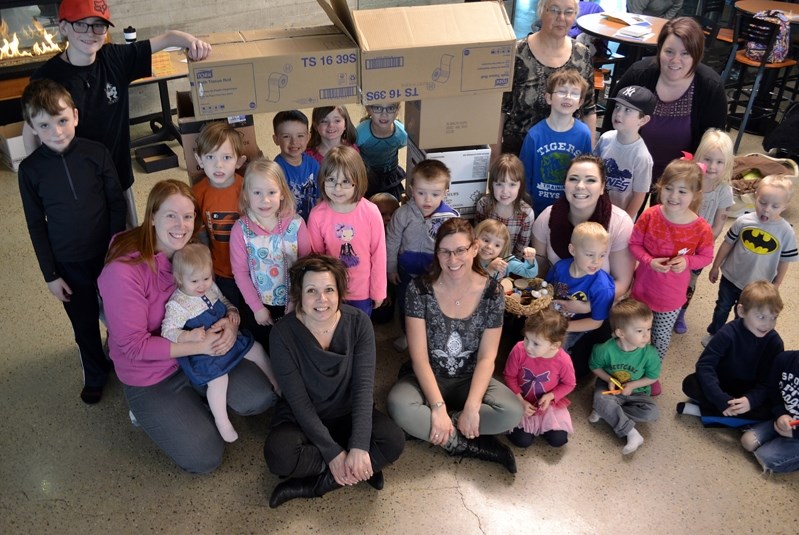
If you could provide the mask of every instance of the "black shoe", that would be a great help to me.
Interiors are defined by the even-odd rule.
[[[372,477],[367,480],[367,483],[373,488],[379,491],[383,489],[384,485],[384,479],[382,471],[377,471],[379,472],[374,473]]]
[[[328,469],[325,472],[317,476],[290,479],[279,484],[274,489],[269,501],[270,508],[276,508],[286,502],[298,498],[311,498],[323,496],[325,494],[340,487]]]
[[[676,412],[679,414],[683,414],[686,404],[685,402],[678,402],[676,406]]]
[[[87,404],[96,404],[101,400],[103,392],[103,388],[93,388],[85,386],[80,393],[80,397],[83,402]]]
[[[517,470],[514,454],[508,447],[503,444],[493,435],[482,435],[476,439],[466,439],[466,448],[460,452],[462,455],[500,464],[506,468],[511,474],[515,474]]]

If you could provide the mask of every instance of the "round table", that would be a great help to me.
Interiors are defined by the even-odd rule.
[[[747,13],[753,14],[760,11],[771,10],[777,10],[782,11],[787,15],[792,14],[788,16],[791,24],[799,24],[799,5],[788,2],[782,2],[774,0],[741,0],[735,3],[735,9]]]
[[[651,33],[644,40],[617,35],[618,30],[626,26],[621,23],[612,21],[606,18],[603,13],[595,13],[582,16],[577,18],[576,22],[579,28],[584,32],[593,36],[612,41],[628,44],[635,47],[650,48],[657,46],[657,38],[665,24],[668,20],[663,18],[645,15],[638,15],[651,23]]]

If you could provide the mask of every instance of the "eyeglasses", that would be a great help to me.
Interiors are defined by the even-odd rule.
[[[90,26],[93,34],[98,35],[104,35],[108,32],[109,26],[108,24],[99,22],[100,23],[91,23],[91,24],[81,21],[74,22],[70,22],[73,29],[76,33],[83,34],[87,33]]]
[[[576,10],[572,9],[561,10],[560,8],[556,7],[549,7],[546,11],[552,15],[556,18],[562,15],[566,18],[572,17],[576,14]]]
[[[578,92],[570,92],[566,90],[559,90],[555,92],[555,94],[562,98],[570,98],[576,100],[577,100],[581,98],[581,94]]]
[[[389,114],[393,114],[397,112],[399,107],[393,104],[387,106],[371,105],[370,108],[372,112],[379,115],[384,113]]]
[[[453,256],[457,258],[461,258],[469,251],[470,247],[460,247],[454,250],[443,249],[439,249],[435,252],[440,256],[446,258]]]
[[[337,182],[334,177],[329,177],[324,180],[324,186],[333,189],[339,187],[344,190],[351,189],[355,186],[353,182],[349,180],[345,179]]]

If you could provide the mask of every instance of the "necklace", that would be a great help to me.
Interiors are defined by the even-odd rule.
[[[455,305],[459,307],[461,303],[461,300],[457,298],[448,297],[448,298],[453,300]],[[438,284],[444,290],[448,293],[449,291],[446,285],[444,285],[443,281],[439,281]]]
[[[338,322],[340,315],[340,311],[337,311],[333,318],[331,324],[325,329],[316,329],[310,325],[308,316],[304,312],[300,319],[305,326],[315,335],[327,335],[334,329]]]

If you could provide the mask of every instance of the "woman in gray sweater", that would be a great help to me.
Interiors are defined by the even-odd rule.
[[[274,508],[291,499],[316,497],[346,485],[353,485],[365,481],[379,491],[383,486],[382,468],[399,458],[404,446],[404,433],[392,420],[374,408],[373,392],[376,354],[374,334],[369,317],[357,309],[343,303],[347,286],[346,268],[337,258],[321,255],[309,255],[297,261],[290,271],[290,296],[297,308],[275,325],[270,335],[270,353],[275,356],[273,367],[284,396],[278,403],[264,448],[265,460],[271,472],[287,480],[275,486],[269,505]]]

